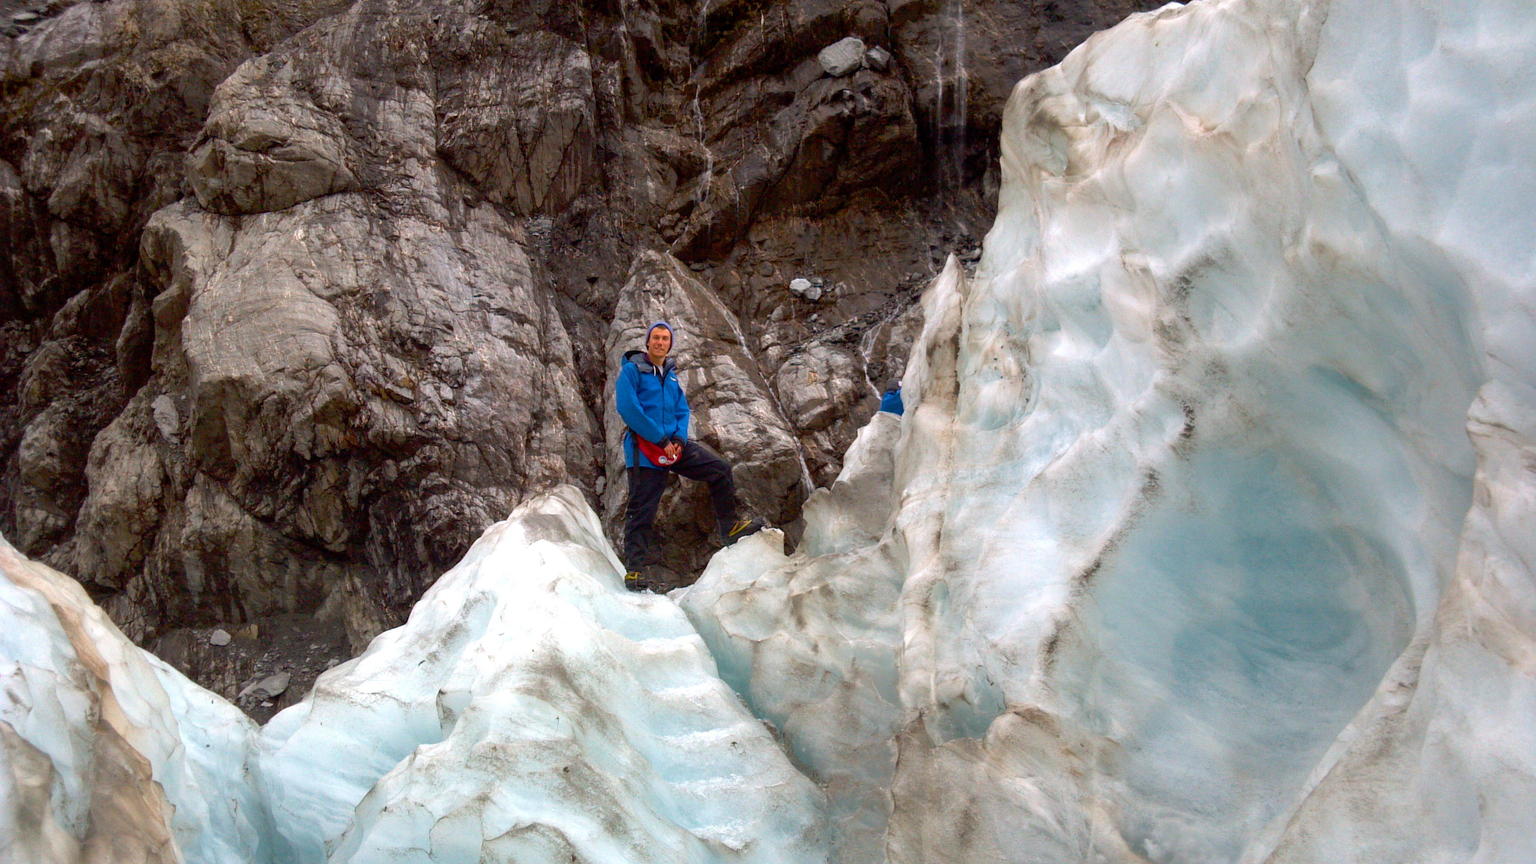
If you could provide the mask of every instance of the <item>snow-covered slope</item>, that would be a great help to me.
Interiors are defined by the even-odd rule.
[[[105,857],[200,861],[922,862],[1525,864],[1536,860],[1536,579],[1536,66],[1536,8],[1523,0],[1208,0],[1133,18],[1017,87],[1006,118],[1000,212],[974,279],[952,261],[925,297],[925,325],[906,372],[907,416],[877,415],[852,448],[839,481],[807,503],[805,540],[791,557],[767,531],[716,556],[698,584],[671,599],[626,595],[594,515],[570,489],[533,501],[493,529],[420,603],[409,622],[322,679],[308,700],[260,729],[126,642],[71,582],[1,548],[1,852],[28,861]]]

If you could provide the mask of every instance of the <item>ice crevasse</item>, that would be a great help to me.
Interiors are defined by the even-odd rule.
[[[580,494],[564,489],[523,505],[436,583],[406,624],[323,678],[309,697],[262,728],[125,641],[70,581],[0,548],[0,857],[45,861],[109,860],[131,845],[141,860],[240,861],[1121,862],[1515,864],[1536,861],[1536,581],[1536,66],[1536,8],[1524,2],[1209,0],[1132,17],[1016,87],[1005,117],[1000,210],[974,278],[952,263],[925,295],[925,328],[905,375],[906,416],[876,415],[849,453],[840,479],[807,503],[804,541],[787,557],[770,531],[718,554],[697,584],[666,599],[624,595],[613,555]]]

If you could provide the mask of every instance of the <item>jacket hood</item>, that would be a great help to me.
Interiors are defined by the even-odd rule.
[[[623,354],[622,361],[635,364],[643,373],[649,373],[656,367],[650,362],[647,351],[637,349],[628,351]],[[670,356],[663,361],[662,370],[671,370],[675,368],[675,359]]]

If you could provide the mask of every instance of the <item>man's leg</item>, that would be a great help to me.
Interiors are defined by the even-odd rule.
[[[624,562],[627,570],[637,572],[645,566],[656,562],[656,546],[653,530],[653,525],[666,480],[666,470],[642,468],[628,468],[628,497],[624,537]]]
[[[728,544],[763,526],[757,522],[741,525],[737,517],[738,505],[732,473],[732,466],[711,450],[693,441],[684,443],[683,451],[678,461],[670,466],[670,470],[690,479],[702,481],[708,485],[712,503],[722,539]]]

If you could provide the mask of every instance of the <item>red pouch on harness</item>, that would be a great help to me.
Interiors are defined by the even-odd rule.
[[[636,435],[633,436],[641,452],[653,463],[660,466],[668,466],[677,461],[677,457],[668,456],[660,446]]]

